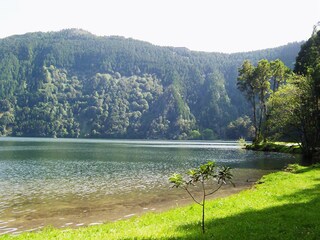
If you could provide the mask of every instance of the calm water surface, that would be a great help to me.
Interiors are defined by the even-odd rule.
[[[35,230],[51,224],[56,227],[74,227],[98,224],[107,221],[125,218],[148,211],[154,211],[164,209],[177,204],[183,204],[183,199],[187,197],[184,192],[170,189],[167,178],[174,172],[184,172],[188,169],[197,166],[210,160],[214,160],[220,165],[227,165],[234,168],[235,182],[240,189],[259,178],[262,174],[279,169],[289,163],[298,161],[297,157],[287,154],[246,151],[239,148],[236,142],[170,141],[101,140],[75,139],[12,138],[0,138],[0,234]],[[220,194],[235,191],[239,189],[224,188]]]

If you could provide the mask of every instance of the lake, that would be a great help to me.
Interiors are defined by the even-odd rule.
[[[100,224],[103,222],[123,219],[146,212],[159,211],[192,202],[183,190],[169,188],[168,177],[175,172],[186,172],[188,168],[196,167],[210,160],[214,160],[219,165],[226,165],[233,168],[234,180],[237,187],[227,186],[220,191],[218,195],[223,196],[249,187],[264,174],[283,168],[286,164],[299,161],[299,157],[288,154],[247,151],[240,148],[235,141],[165,141],[129,140],[66,139],[26,138],[0,138],[0,234],[9,233],[17,234],[21,232],[37,230],[49,225],[61,228],[68,227],[76,227]]]

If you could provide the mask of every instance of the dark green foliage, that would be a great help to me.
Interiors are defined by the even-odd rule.
[[[287,80],[291,77],[291,70],[279,59],[270,62],[266,59],[262,59],[257,64],[257,66],[253,66],[249,60],[245,60],[239,70],[239,75],[237,81],[237,87],[244,95],[251,107],[253,128],[253,143],[260,143],[262,140],[265,141],[269,134],[270,128],[269,124],[270,112],[274,107],[272,102],[267,107],[269,98],[272,93],[276,93],[281,85],[285,84]],[[233,126],[228,125],[232,128]]]
[[[301,44],[295,43],[279,48],[248,53],[230,54],[193,52],[183,48],[159,47],[148,43],[120,37],[97,37],[83,30],[71,29],[58,32],[42,33],[33,33],[0,39],[0,134],[18,136],[77,137],[140,138],[161,138],[186,139],[192,137],[192,130],[199,129],[204,139],[210,139],[214,137],[225,138],[228,123],[247,113],[247,105],[236,88],[237,69],[244,59],[249,59],[254,63],[262,57],[271,60],[280,58],[290,66]],[[205,129],[212,129],[212,135],[207,137]]]
[[[245,139],[252,139],[252,138],[254,134],[254,128],[252,124],[251,120],[247,115],[240,117],[233,121],[229,123],[229,124],[227,127],[227,137],[231,139],[235,139],[239,136],[240,136]]]
[[[212,129],[207,129],[209,128],[205,129],[204,129],[202,133],[202,138],[205,140],[211,140],[215,139],[215,137],[214,133]]]
[[[201,138],[201,133],[197,130],[193,130],[190,132],[189,139],[196,140],[200,140]]]
[[[272,145],[260,145],[262,139],[265,143],[267,137],[272,137],[273,139],[290,140],[298,143],[301,151],[306,161],[312,163],[320,161],[320,56],[320,32],[315,25],[314,31],[310,39],[302,45],[297,57],[293,72],[286,67],[284,63],[279,60],[273,61],[270,63],[264,59],[259,61],[255,68],[247,59],[239,70],[239,75],[237,84],[240,91],[242,91],[252,107],[252,115],[254,130],[253,149],[275,151],[287,151]]]
[[[308,157],[313,159],[313,161],[320,161],[320,88],[320,31],[314,32],[313,36],[304,44],[303,44],[296,60],[295,68],[294,69],[295,73],[305,76],[306,81],[296,85],[302,92],[300,99],[300,112],[303,117],[300,121],[302,129],[301,140],[304,150],[304,154]]]

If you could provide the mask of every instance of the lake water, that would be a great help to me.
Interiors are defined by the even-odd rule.
[[[219,165],[227,165],[232,167],[235,178],[236,188],[226,187],[219,193],[221,196],[238,191],[248,186],[266,173],[283,168],[286,164],[299,161],[298,157],[287,154],[246,151],[240,148],[236,142],[226,141],[222,142],[186,141],[151,141],[119,140],[64,139],[23,138],[0,138],[0,234],[35,230],[51,224],[56,227],[75,227],[99,224],[103,222],[126,218],[150,211],[158,211],[190,202],[188,196],[182,191],[171,189],[167,179],[174,172],[186,172],[188,168],[196,167],[210,160],[214,160]]]

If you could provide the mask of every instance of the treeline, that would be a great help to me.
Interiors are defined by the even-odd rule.
[[[303,153],[307,160],[315,162],[320,160],[320,31],[318,31],[304,44],[303,44],[299,53],[293,70],[285,66],[283,62],[279,60],[268,62],[270,61],[264,59],[259,61],[255,67],[249,60],[244,61],[239,71],[238,82],[238,88],[245,96],[251,107],[251,113],[252,124],[251,129],[253,136],[253,143],[256,144],[270,140],[287,140],[297,142],[301,147]]]
[[[278,48],[246,53],[229,54],[196,52],[183,48],[159,47],[145,42],[119,37],[97,37],[83,30],[71,29],[58,32],[40,33],[32,33],[0,39],[0,134],[14,136],[79,137],[132,138],[207,139],[249,137],[246,125],[250,125],[248,104],[236,87],[238,68],[245,59],[250,59],[253,64],[263,57],[269,60],[281,59],[288,66],[292,68],[301,43],[294,43]]]

